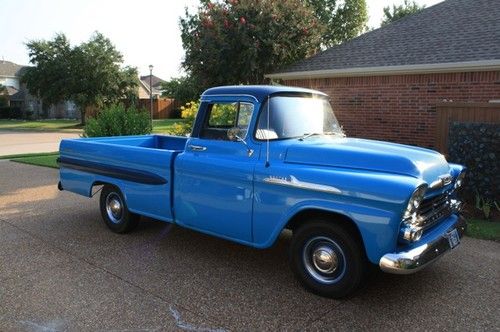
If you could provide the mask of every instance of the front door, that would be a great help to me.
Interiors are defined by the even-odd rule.
[[[205,114],[205,119],[199,135],[188,140],[185,152],[178,156],[175,163],[174,200],[175,221],[182,225],[202,231],[243,242],[252,242],[253,172],[259,155],[258,151],[249,151],[252,147],[236,141],[230,141],[227,134],[229,128],[238,127],[244,136],[251,120],[254,106],[250,103],[230,102],[212,103],[208,104]]]

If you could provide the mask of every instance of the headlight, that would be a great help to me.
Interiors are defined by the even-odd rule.
[[[426,186],[425,184],[418,187],[417,188],[413,193],[408,202],[408,204],[403,215],[403,219],[406,221],[410,221],[411,223],[411,220],[414,214],[418,209],[427,189],[427,184]]]
[[[465,178],[466,172],[464,171],[462,171],[458,176],[455,181],[454,188],[456,189],[460,188],[463,184]]]
[[[400,238],[408,242],[414,242],[419,241],[423,234],[423,230],[421,227],[417,227],[412,225],[404,225],[400,230]]]

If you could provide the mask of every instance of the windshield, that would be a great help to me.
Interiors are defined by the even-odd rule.
[[[315,96],[307,97],[302,95],[298,96],[288,96],[275,96],[270,98],[269,113],[268,117],[268,104],[264,103],[262,111],[260,115],[256,133],[256,138],[261,140],[270,139],[306,138],[315,135],[335,135],[344,136],[341,128],[326,97]]]

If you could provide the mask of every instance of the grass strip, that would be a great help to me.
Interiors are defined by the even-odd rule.
[[[483,220],[479,219],[468,219],[467,222],[467,230],[466,235],[475,238],[487,240],[500,241],[500,222],[496,221]]]
[[[54,155],[59,155],[59,152],[44,152],[42,153],[34,153],[20,154],[8,155],[0,156],[0,159],[12,159],[16,158],[33,157],[43,156]]]
[[[33,156],[33,155],[30,156],[18,157],[10,159],[11,161],[21,163],[33,165],[38,166],[54,168],[59,168],[58,164],[57,163],[57,158],[59,157],[59,153],[53,153],[49,154],[41,154]]]

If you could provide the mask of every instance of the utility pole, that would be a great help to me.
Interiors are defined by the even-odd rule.
[[[151,131],[153,128],[153,94],[152,79],[152,75],[153,65],[149,65],[150,75],[149,79],[150,95],[150,109],[151,127]]]

